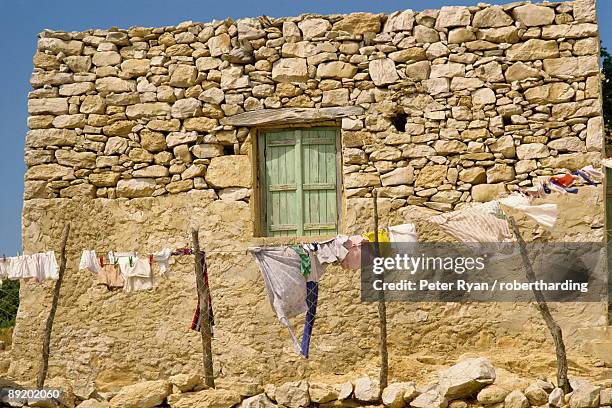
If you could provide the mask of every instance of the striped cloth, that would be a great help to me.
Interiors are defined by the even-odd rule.
[[[191,326],[191,330],[197,331],[201,330],[200,305],[200,300],[198,295],[198,300],[197,304],[192,321]],[[203,279],[205,287],[209,287],[208,275],[207,270],[206,259],[206,255],[204,251],[201,251],[202,256],[201,257]],[[212,299],[209,290],[207,302],[209,313],[209,319],[211,330],[214,325],[214,320],[212,304]]]
[[[514,241],[508,222],[503,218],[503,214],[497,201],[493,201],[465,209],[435,216],[429,219],[432,222],[439,225],[442,230],[461,241],[465,243],[493,243],[510,242]]]

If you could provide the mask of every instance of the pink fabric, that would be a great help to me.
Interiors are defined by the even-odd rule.
[[[348,253],[342,261],[341,266],[346,269],[360,269],[361,265],[361,244],[369,241],[360,235],[356,235],[350,237],[343,245],[348,251]]]

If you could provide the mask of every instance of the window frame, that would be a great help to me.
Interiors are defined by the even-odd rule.
[[[253,197],[254,201],[253,205],[254,223],[254,237],[277,239],[282,238],[288,239],[305,238],[310,240],[314,237],[332,237],[339,233],[343,230],[343,208],[342,206],[344,195],[342,175],[342,157],[341,126],[339,121],[323,122],[307,124],[300,124],[280,126],[263,126],[251,129],[250,134],[252,142],[253,163],[254,179]],[[336,232],[324,235],[297,235],[279,236],[267,235],[267,195],[264,189],[265,166],[261,165],[262,160],[265,160],[265,144],[263,140],[265,133],[276,131],[296,131],[301,129],[318,128],[321,127],[328,128],[335,132],[336,163]]]

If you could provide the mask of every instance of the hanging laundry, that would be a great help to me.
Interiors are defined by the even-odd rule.
[[[318,282],[324,274],[326,270],[327,264],[322,264],[319,260],[316,252],[312,251],[308,252],[309,259],[310,257],[311,271],[307,277],[307,281]]]
[[[121,274],[120,270],[119,265],[109,264],[102,265],[98,275],[98,284],[106,286],[108,290],[114,289],[123,288],[124,284],[124,280]]]
[[[6,277],[11,280],[26,279],[32,279],[41,282],[48,279],[55,280],[59,279],[58,267],[54,251],[50,251],[42,253],[38,253],[7,258],[4,260]]]
[[[612,158],[606,158],[601,160],[602,165],[607,168],[612,168]]]
[[[301,344],[301,353],[305,358],[309,358],[309,352],[310,342],[315,321],[318,301],[318,282],[308,281],[306,285],[307,294],[306,295],[306,304],[308,308],[306,315],[305,322]]]
[[[369,241],[360,235],[356,235],[348,238],[348,240],[344,243],[344,247],[349,251],[341,262],[341,266],[346,269],[361,269],[361,257],[362,243]]]
[[[192,320],[191,326],[191,330],[200,331],[201,329],[200,304],[200,300],[198,295],[198,300],[195,311],[194,316]],[[203,278],[204,284],[206,288],[209,288],[209,283],[207,269],[206,259],[206,255],[204,251],[201,251],[201,262]],[[214,325],[214,319],[212,303],[212,298],[209,289],[208,294],[207,304],[209,315],[209,319],[211,330]]]
[[[102,268],[99,259],[94,250],[83,250],[79,265],[79,270],[84,270],[86,269],[94,273],[99,274]]]
[[[154,281],[150,263],[146,260],[138,258],[135,253],[113,253],[109,253],[109,259],[113,265],[118,264],[124,281],[124,291],[128,293],[137,291],[150,289],[154,287]]]
[[[348,236],[340,235],[335,238],[325,241],[319,243],[319,247],[316,253],[317,258],[319,262],[323,264],[330,263],[341,262],[349,252],[344,245],[347,241],[349,239]]]
[[[465,243],[496,243],[509,242],[513,241],[513,236],[509,228],[507,221],[504,219],[498,202],[494,201],[482,204],[465,209],[435,216],[429,219],[432,223],[438,224],[440,228],[452,236]]]
[[[550,177],[551,182],[563,187],[571,187],[574,183],[577,178],[577,177],[571,174],[571,173],[567,173],[563,175],[559,175]]]
[[[300,269],[302,274],[306,277],[311,273],[311,262],[310,258],[308,254],[301,245],[292,245],[291,247],[300,257]]]
[[[408,223],[395,226],[391,226],[387,228],[390,241],[393,242],[400,242],[409,243],[418,242],[418,238],[415,225]]]
[[[501,204],[522,212],[542,226],[549,228],[553,228],[558,216],[557,204],[548,204],[532,205],[529,198],[520,194],[513,194],[500,200]]]
[[[288,247],[257,247],[249,249],[261,272],[269,301],[279,320],[289,331],[296,352],[301,354],[301,348],[295,335],[289,319],[307,311],[306,296],[306,280],[301,272],[300,266],[301,262],[300,256],[295,251]]]
[[[378,233],[379,251],[381,256],[387,257],[391,255],[390,237],[386,228],[382,228],[384,229],[379,229]],[[362,236],[369,241],[373,245],[365,247],[369,250],[368,253],[363,254],[363,245],[362,248],[362,257],[365,257],[367,259],[374,259],[374,250],[375,236],[373,231],[362,234]]]
[[[167,277],[169,270],[169,259],[172,254],[172,250],[169,248],[165,248],[161,251],[157,252],[152,255],[154,260],[159,266],[162,276]]]
[[[603,181],[604,177],[604,173],[590,165],[580,169],[580,172],[585,173],[592,181],[596,183],[600,183]]]

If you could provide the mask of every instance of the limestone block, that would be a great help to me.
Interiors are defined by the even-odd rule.
[[[103,172],[99,173],[94,173],[90,174],[88,178],[90,183],[97,187],[114,187],[120,179],[120,174],[112,172]]]
[[[543,27],[542,32],[542,38],[546,40],[563,38],[572,39],[598,36],[598,28],[597,24],[585,23],[580,23],[582,24],[551,25]]]
[[[585,151],[585,143],[577,137],[573,136],[568,137],[563,137],[552,141],[547,144],[548,148],[554,149],[560,152],[566,152],[570,151],[575,152],[580,152]]]
[[[401,408],[405,406],[404,396],[405,392],[414,387],[414,383],[410,382],[405,382],[403,383],[394,383],[390,384],[383,390],[382,395],[382,401],[385,406],[391,408]]]
[[[210,55],[213,57],[218,57],[224,54],[228,54],[231,49],[231,38],[227,33],[223,33],[219,35],[212,37],[208,40],[207,44],[210,51]]]
[[[366,33],[379,33],[381,28],[381,17],[379,14],[365,13],[353,13],[345,16],[333,25],[332,29],[335,31],[344,31],[354,35],[362,35]]]
[[[563,390],[560,388],[554,388],[548,397],[548,402],[550,406],[559,408],[565,405],[564,394]]]
[[[241,187],[250,188],[252,183],[251,170],[251,164],[247,155],[230,155],[212,158],[207,170],[205,179],[208,184],[216,188],[237,187]]]
[[[504,401],[504,408],[529,408],[529,401],[525,395],[520,391],[516,390],[509,393],[506,397]]]
[[[315,403],[321,404],[330,402],[338,399],[338,387],[332,384],[322,383],[309,383],[309,393],[311,401]]]
[[[496,103],[496,97],[495,93],[492,89],[488,88],[483,88],[475,91],[472,95],[472,101],[474,105],[481,105],[492,104]]]
[[[405,167],[397,168],[380,176],[382,186],[386,186],[407,185],[412,184],[414,180],[414,169],[410,166]]]
[[[333,61],[320,64],[317,68],[317,76],[321,78],[351,78],[355,75],[357,71],[357,67],[351,64],[340,61]]]
[[[171,110],[170,104],[163,102],[150,102],[148,103],[141,103],[133,105],[127,106],[126,110],[126,114],[128,118],[133,119],[138,119],[146,117],[163,116],[167,115]]]
[[[547,41],[539,39],[530,39],[525,42],[513,45],[506,51],[507,58],[511,61],[530,61],[551,58],[557,58],[559,55],[559,49],[556,41]]]
[[[441,395],[437,390],[434,389],[421,394],[414,399],[410,404],[411,407],[416,408],[446,408],[448,405],[448,400]]]
[[[393,61],[401,63],[401,62],[418,61],[423,61],[427,59],[426,53],[424,48],[418,47],[412,47],[389,53],[388,57]]]
[[[261,24],[258,19],[252,18],[245,18],[237,21],[238,39],[241,40],[254,40],[266,37],[266,32],[262,29]]]
[[[32,115],[49,114],[55,115],[68,113],[68,98],[42,98],[40,99],[28,99],[28,113]]]
[[[201,57],[196,60],[196,68],[200,71],[209,71],[215,69],[216,69],[221,65],[222,61],[221,59],[213,57]]]
[[[320,18],[306,18],[298,23],[298,26],[302,33],[303,37],[307,39],[321,36],[325,34],[329,30],[333,27],[328,20]]]
[[[598,59],[596,56],[586,56],[584,57],[566,57],[550,59],[545,59],[543,66],[545,72],[554,77],[565,78],[571,78],[581,76],[589,76],[598,74],[600,69]]]
[[[83,42],[79,41],[73,40],[66,41],[58,38],[44,37],[38,40],[37,47],[39,51],[50,51],[55,54],[62,53],[66,55],[77,55],[81,54],[84,46]]]
[[[174,394],[168,397],[168,402],[171,408],[195,408],[199,407],[220,408],[230,408],[240,403],[241,399],[239,394],[231,390],[217,389],[208,389],[202,391],[190,393]]]
[[[140,143],[143,148],[149,151],[154,153],[163,151],[167,149],[166,139],[163,133],[158,132],[154,132],[148,129],[143,129],[140,133]]]
[[[481,28],[500,27],[504,26],[508,26],[514,23],[514,21],[504,10],[501,6],[489,6],[475,13],[472,24],[474,27]]]
[[[508,68],[505,73],[506,80],[509,82],[518,81],[531,78],[533,79],[537,79],[541,77],[540,71],[527,65],[522,62],[517,62]]]
[[[395,63],[390,59],[384,58],[386,59],[381,59],[370,61],[369,66],[369,74],[373,81],[376,86],[382,86],[396,82],[399,78],[395,67]]]
[[[544,144],[540,143],[528,143],[519,145],[516,149],[517,156],[520,160],[537,159],[547,157],[550,155],[549,149]]]
[[[189,87],[195,85],[196,80],[198,75],[198,69],[194,66],[181,64],[177,66],[171,74],[169,82],[170,86],[179,87]]]
[[[275,392],[276,401],[281,405],[290,408],[303,408],[309,406],[310,403],[309,388],[307,381],[297,381],[295,382],[291,382],[285,383],[276,388],[276,394]]]
[[[194,98],[187,98],[185,99],[179,99],[172,105],[171,112],[172,117],[175,118],[182,119],[191,118],[198,115],[201,111],[201,103],[198,99]]]
[[[383,29],[383,32],[395,32],[411,30],[413,27],[415,20],[415,13],[411,10],[404,10],[395,12],[389,15]]]
[[[447,165],[430,165],[422,168],[417,177],[415,182],[415,186],[420,187],[428,188],[437,187],[442,184],[446,178],[447,169]]]
[[[480,167],[469,167],[471,168],[463,169],[459,174],[459,180],[464,181],[462,182],[473,184],[473,185],[485,183],[486,181],[486,173],[484,168]]]
[[[156,184],[154,179],[146,178],[133,178],[135,179],[120,180],[117,184],[116,192],[118,197],[132,198],[147,197],[152,195],[156,188]],[[132,403],[136,404],[140,401],[134,400],[141,397],[141,388],[134,390],[126,387],[110,401],[112,406],[121,407],[126,406],[141,407],[138,405],[120,405],[120,403],[130,404]],[[161,383],[141,386],[144,390],[142,396],[148,400],[146,396],[150,391],[154,397],[152,400],[157,401],[161,394],[165,394],[161,401],[151,405],[146,405],[152,407],[161,403],[170,392],[171,387],[168,383],[162,384]],[[122,396],[116,402],[113,406],[113,400],[118,396]],[[166,394],[166,386],[168,390]]]
[[[244,75],[241,67],[232,67],[224,69],[221,73],[221,89],[227,90],[245,88],[250,86],[250,80],[248,76]]]
[[[108,136],[127,136],[132,130],[137,123],[136,121],[128,120],[120,120],[108,125],[103,127],[103,133]]]
[[[112,137],[107,140],[105,147],[104,154],[107,155],[118,154],[122,154],[126,151],[128,147],[128,142],[126,138],[120,137]]]
[[[200,144],[193,146],[191,150],[194,155],[198,158],[204,159],[207,158],[211,158],[223,155],[224,151],[222,145],[214,143],[207,143],[205,144]]]
[[[145,76],[149,72],[150,66],[150,60],[146,59],[130,59],[128,60],[124,60],[121,64],[121,69],[123,74],[127,77],[131,78],[141,76]]]
[[[471,15],[467,7],[459,6],[445,6],[440,9],[438,17],[436,21],[436,28],[438,29],[470,25],[471,19]]]
[[[540,406],[546,404],[548,400],[548,396],[547,392],[536,384],[532,384],[523,391],[528,400],[531,406]]]
[[[540,104],[567,102],[571,100],[575,95],[575,90],[568,84],[561,82],[554,82],[546,85],[534,87],[525,91],[525,98],[531,103]]]
[[[173,147],[182,144],[186,144],[195,142],[197,140],[198,134],[192,131],[193,132],[171,132],[166,138],[166,142],[169,147]]]
[[[489,385],[482,389],[477,395],[477,401],[483,405],[487,405],[496,404],[504,401],[504,400],[510,391],[505,388],[499,386],[492,384],[494,385]]]
[[[509,135],[506,135],[499,138],[493,143],[489,147],[490,151],[496,153],[502,153],[504,157],[509,158],[514,158],[516,155],[516,150],[513,138]]]
[[[74,130],[64,129],[34,129],[27,132],[26,143],[26,147],[37,148],[44,148],[50,146],[57,146],[61,147],[66,146],[74,146],[78,140],[78,136]]]
[[[250,190],[246,188],[228,187],[230,188],[224,188],[218,191],[219,199],[233,201],[244,200],[250,196]]]
[[[472,199],[476,202],[486,202],[494,200],[503,196],[506,192],[505,184],[481,184],[473,186],[471,191]]]
[[[94,53],[92,58],[92,62],[95,66],[100,67],[111,66],[118,65],[121,61],[121,55],[115,51],[103,51]]]
[[[410,79],[417,81],[422,81],[428,79],[430,74],[431,67],[431,63],[428,61],[421,61],[406,65],[405,70],[406,76]]]
[[[272,73],[272,80],[279,82],[305,82],[308,78],[308,71],[305,58],[281,58],[273,64]]]
[[[354,393],[355,399],[364,402],[374,402],[379,401],[381,395],[381,391],[380,386],[377,380],[372,379],[368,377],[361,377],[355,381],[355,386]]]
[[[264,393],[258,395],[247,398],[241,402],[238,406],[238,408],[274,408],[278,406],[272,402]]]
[[[94,90],[96,86],[91,82],[79,82],[77,83],[60,85],[59,94],[62,96],[72,96],[85,94]]]
[[[59,165],[60,164],[44,164],[31,167],[26,171],[25,178],[27,180],[51,180],[60,179],[64,177],[69,176],[73,174],[72,168]]]
[[[555,18],[555,13],[553,8],[531,4],[527,4],[514,8],[512,12],[515,19],[521,23],[528,27],[543,26],[552,24]]]
[[[373,173],[351,173],[344,176],[344,184],[345,188],[353,188],[375,186],[380,186],[380,178],[377,174]]]
[[[65,166],[71,166],[77,168],[95,168],[96,158],[96,154],[91,152],[78,152],[71,150],[58,150],[55,152],[55,156],[58,163]]]
[[[414,27],[414,35],[418,43],[434,43],[440,41],[439,34],[437,30],[427,27],[423,25],[418,25]]]
[[[144,178],[152,178],[167,177],[169,174],[168,170],[165,166],[157,165],[151,165],[134,171],[132,175],[135,177]]]
[[[431,65],[431,69],[430,78],[437,78],[444,77],[448,78],[457,77],[461,77],[465,76],[465,67],[463,64],[455,63],[451,63]]]

